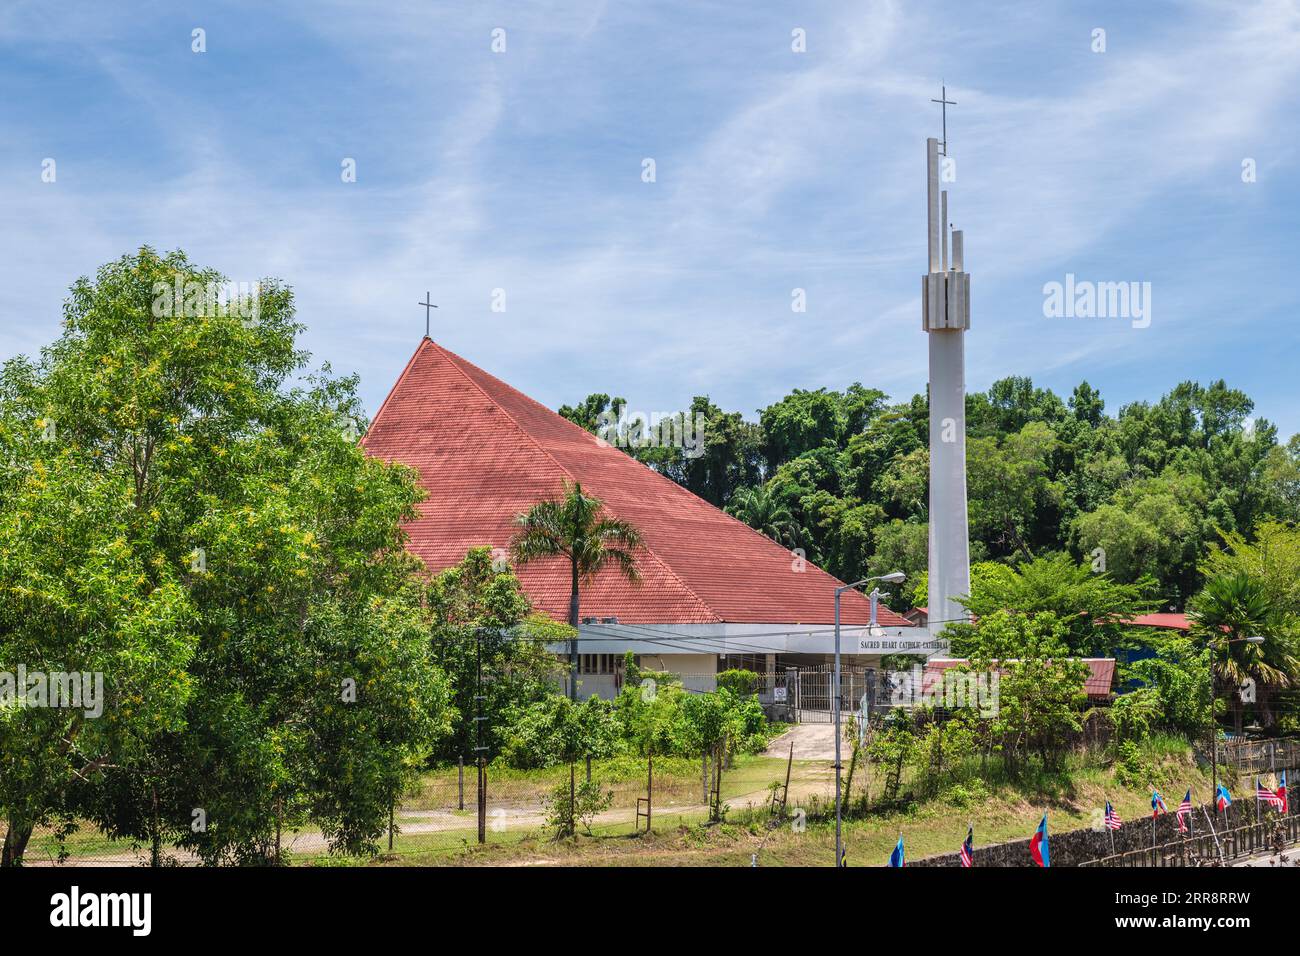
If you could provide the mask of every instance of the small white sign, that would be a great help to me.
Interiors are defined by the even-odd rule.
[[[787,700],[785,687],[776,687],[774,690],[774,700],[779,703],[783,703]]]

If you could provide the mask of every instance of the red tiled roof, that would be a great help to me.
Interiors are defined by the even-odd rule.
[[[602,500],[610,513],[640,528],[646,547],[640,558],[641,586],[629,585],[613,568],[604,569],[582,591],[581,616],[616,616],[620,623],[665,624],[708,623],[831,624],[836,579],[808,563],[802,573],[793,571],[794,556],[786,549],[611,446],[432,341],[424,339],[376,416],[362,444],[370,455],[418,468],[427,498],[420,506],[420,518],[408,525],[409,548],[435,572],[459,562],[473,546],[507,547],[518,515],[542,498],[560,496],[565,480],[581,482],[584,489]],[[516,569],[534,607],[560,620],[568,617],[569,571],[560,558]],[[870,602],[855,591],[842,597],[842,621],[847,624],[866,624]],[[908,626],[908,622],[882,605],[877,621],[884,626]]]
[[[1084,682],[1083,691],[1091,699],[1109,698],[1114,686],[1116,661],[1112,658],[1085,658],[1081,661],[1089,667],[1089,673]],[[967,659],[945,658],[932,658],[926,662],[922,679],[923,688],[928,692],[945,670],[969,663]]]

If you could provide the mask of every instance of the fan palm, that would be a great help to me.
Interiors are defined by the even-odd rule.
[[[1216,699],[1222,692],[1230,702],[1236,731],[1241,732],[1244,707],[1238,688],[1248,679],[1255,681],[1258,703],[1265,723],[1272,723],[1270,700],[1274,691],[1292,686],[1300,669],[1300,663],[1290,650],[1292,623],[1260,580],[1244,573],[1209,577],[1204,588],[1190,603],[1189,611],[1196,632],[1206,640],[1212,655],[1211,669]],[[1261,634],[1267,638],[1262,644],[1249,643],[1245,638]]]
[[[762,534],[787,547],[793,547],[797,542],[800,528],[786,504],[782,502],[765,486],[738,489],[727,508],[729,513]]]
[[[570,697],[576,699],[577,669],[577,650],[576,629],[580,621],[580,585],[590,582],[599,570],[607,565],[615,566],[627,580],[635,584],[641,581],[635,554],[642,544],[641,532],[630,523],[606,515],[601,500],[584,493],[579,482],[569,485],[566,481],[563,498],[540,500],[525,513],[516,516],[517,530],[510,543],[512,559],[520,566],[542,559],[563,558],[568,562],[571,579],[569,623],[576,631],[570,643]]]

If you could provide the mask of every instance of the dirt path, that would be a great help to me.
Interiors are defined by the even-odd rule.
[[[770,743],[763,756],[769,757],[788,758],[792,742],[794,743],[794,760],[821,760],[834,761],[835,729],[833,723],[810,723],[796,725]]]

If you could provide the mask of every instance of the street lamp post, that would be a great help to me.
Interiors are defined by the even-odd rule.
[[[1217,766],[1217,723],[1215,717],[1215,695],[1214,690],[1213,655],[1216,648],[1235,643],[1248,643],[1254,645],[1264,644],[1266,637],[1256,635],[1222,641],[1216,641],[1212,639],[1208,642],[1212,657],[1207,681],[1210,701],[1209,717],[1212,772],[1212,799],[1216,806],[1218,801]]]
[[[841,596],[843,592],[874,581],[890,583],[900,583],[906,579],[905,573],[896,571],[885,575],[867,578],[836,588],[834,598],[834,655],[833,698],[835,737],[835,786],[836,832],[835,864],[837,868],[843,866],[841,787],[841,750],[842,742],[841,719],[841,663],[840,612]],[[876,626],[878,601],[880,594],[878,587],[870,594],[871,602],[870,626]]]

